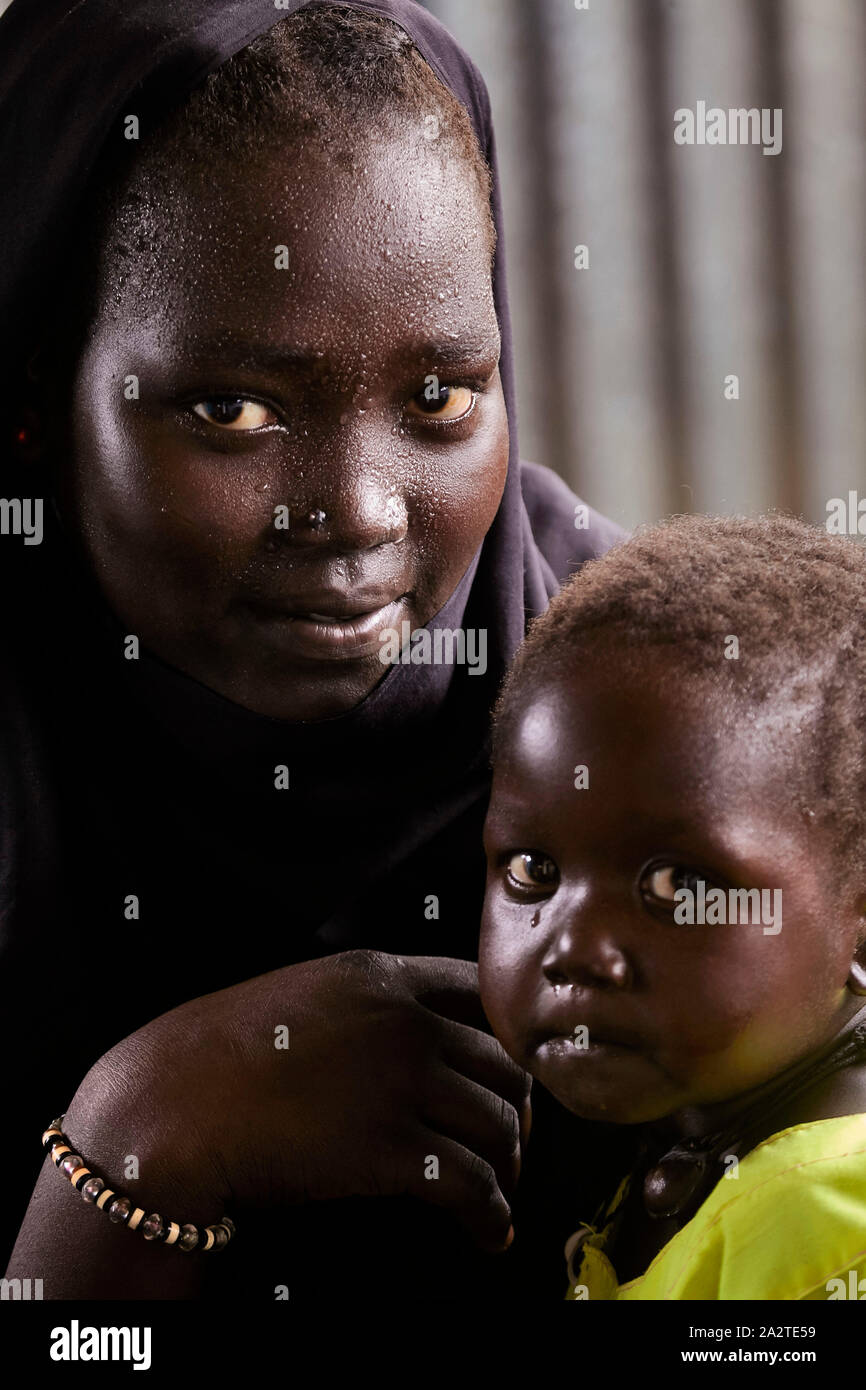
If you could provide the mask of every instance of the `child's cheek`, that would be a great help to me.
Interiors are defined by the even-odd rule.
[[[790,1008],[781,1000],[767,997],[759,981],[754,977],[739,990],[696,989],[669,1022],[666,1035],[673,1040],[671,1066],[672,1073],[696,1091],[696,1099],[708,1101],[725,1098],[762,1082],[786,1064],[790,1046]]]
[[[482,919],[479,949],[479,987],[483,1007],[495,1035],[507,1052],[519,1064],[524,1065],[527,1051],[525,1026],[533,993],[533,965],[527,942],[525,928],[510,904],[505,910],[501,903],[497,904],[495,890],[488,889]]]

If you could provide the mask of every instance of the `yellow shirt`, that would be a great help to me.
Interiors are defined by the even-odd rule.
[[[604,1250],[604,1231],[592,1233],[569,1263],[570,1288],[566,1299],[677,1300],[823,1300],[853,1298],[866,1302],[866,1113],[806,1123],[785,1129],[762,1142],[740,1160],[736,1177],[720,1179],[693,1217],[660,1251],[643,1275],[621,1285]],[[626,1178],[608,1211],[612,1209],[626,1187]]]

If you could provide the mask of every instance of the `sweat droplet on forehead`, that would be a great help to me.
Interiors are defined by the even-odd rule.
[[[408,151],[405,142],[393,141],[370,151],[356,172],[347,172],[312,151],[281,151],[262,161],[230,164],[224,178],[201,168],[175,181],[159,201],[138,200],[136,214],[146,234],[135,237],[133,227],[124,227],[123,243],[135,242],[134,255],[114,259],[114,286],[130,298],[137,318],[166,315],[194,326],[206,318],[215,328],[235,322],[242,309],[257,322],[283,317],[300,341],[341,334],[345,338],[388,334],[394,318],[449,336],[458,335],[483,318],[495,325],[486,216],[472,174],[456,160],[447,167],[424,151]]]

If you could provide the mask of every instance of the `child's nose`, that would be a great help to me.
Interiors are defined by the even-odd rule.
[[[613,932],[604,926],[593,929],[582,913],[582,920],[572,920],[557,930],[550,943],[542,961],[542,971],[548,981],[555,985],[571,985],[601,989],[623,989],[631,987],[634,977],[632,965],[624,949],[617,944]]]

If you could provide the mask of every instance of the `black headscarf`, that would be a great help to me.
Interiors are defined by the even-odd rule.
[[[531,616],[541,611],[570,570],[617,539],[618,528],[591,513],[587,530],[575,527],[576,498],[551,472],[519,461],[501,202],[488,94],[478,70],[440,23],[413,0],[351,0],[352,6],[395,20],[468,112],[493,175],[492,207],[498,236],[493,282],[502,341],[500,370],[511,435],[508,475],[498,515],[466,576],[430,627],[487,629],[488,673],[472,676],[465,666],[396,665],[356,710],[321,723],[287,724],[247,712],[146,653],[135,663],[121,659],[123,629],[73,559],[46,499],[47,531],[41,547],[0,536],[0,572],[17,615],[0,654],[0,692],[7,732],[0,745],[0,970],[6,1037],[33,1057],[22,1146],[65,1104],[89,1064],[118,1039],[181,1001],[291,962],[354,946],[475,958],[483,875],[479,839],[488,786],[487,719],[498,685]],[[311,0],[103,0],[16,0],[0,21],[0,176],[6,210],[0,259],[0,305],[7,402],[24,398],[27,358],[38,343],[69,265],[63,251],[86,212],[90,181],[129,109],[140,115],[143,132],[229,57]],[[70,1008],[62,1049],[39,1047],[39,1003],[62,993]],[[4,496],[13,477],[26,496],[42,495],[44,484],[15,467],[15,442],[3,443]],[[274,791],[275,765],[290,767],[290,791]],[[139,918],[125,916],[129,894],[139,898]]]

